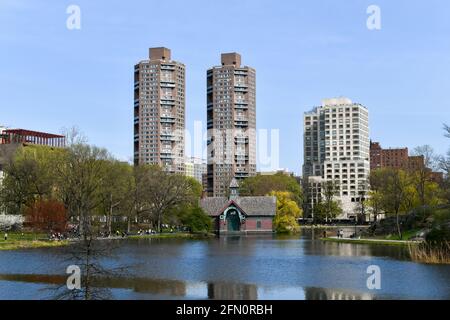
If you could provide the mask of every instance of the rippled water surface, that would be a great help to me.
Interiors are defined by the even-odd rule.
[[[120,299],[450,299],[450,266],[417,264],[408,260],[406,248],[395,246],[360,245],[323,242],[315,238],[311,231],[305,231],[301,236],[293,237],[259,236],[227,237],[204,240],[148,239],[121,241],[115,250],[114,257],[104,258],[102,263],[106,268],[127,267],[126,275],[96,280],[96,286],[110,289],[113,298]],[[64,247],[42,249],[11,251],[0,251],[0,299],[54,299],[51,287],[66,282],[65,270],[70,261],[65,260]],[[367,269],[372,264],[381,268],[381,290],[368,290],[366,283],[368,276]]]

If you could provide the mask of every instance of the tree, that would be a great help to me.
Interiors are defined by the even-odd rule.
[[[127,200],[128,195],[128,191],[132,184],[133,172],[132,166],[126,163],[115,160],[105,161],[106,170],[104,178],[102,182],[100,193],[101,203],[101,213],[107,217],[106,222],[106,228],[111,235],[112,230],[112,222],[114,210],[121,210],[121,204]]]
[[[18,148],[10,157],[5,169],[5,177],[2,184],[1,200],[8,213],[17,214],[23,214],[26,208],[33,206],[34,202],[38,200],[52,199],[56,197],[56,187],[55,183],[57,176],[55,168],[61,160],[65,152],[63,149],[55,149],[44,146],[29,146]]]
[[[299,228],[298,220],[302,215],[302,211],[299,207],[294,199],[296,198],[292,193],[284,191],[273,191],[268,195],[277,197],[277,205],[276,214],[273,222],[274,224],[274,229],[279,233],[286,233],[297,232]]]
[[[409,208],[408,201],[410,201],[411,191],[411,180],[405,171],[391,168],[384,168],[379,173],[383,182],[380,191],[382,199],[382,204],[384,211],[388,214],[394,214],[396,218],[397,231],[400,239],[402,239],[402,232],[400,224],[400,214]]]
[[[98,212],[99,208],[102,203],[101,190],[108,168],[105,161],[112,159],[105,149],[100,148],[83,144],[75,144],[70,146],[64,160],[56,167],[58,174],[58,187],[61,198],[68,210],[69,216],[77,221],[80,235],[84,241],[90,241],[96,238],[97,234],[93,228],[92,222],[96,211]]]
[[[439,167],[445,174],[444,189],[445,197],[448,203],[450,203],[450,150],[448,150],[446,154],[446,155],[440,157],[439,160]],[[450,126],[444,124],[445,136],[450,139]]]
[[[432,181],[431,177],[432,173],[432,170],[436,168],[437,158],[432,147],[428,145],[425,145],[414,148],[413,155],[418,156],[422,156],[424,159],[424,166],[417,168],[411,172],[412,176],[412,183],[413,183],[418,195],[421,206],[430,205],[427,202],[428,194],[428,190]]]
[[[63,203],[59,202],[55,200],[39,200],[26,210],[25,214],[26,218],[25,223],[35,231],[43,231],[47,233],[58,232],[64,233],[67,228],[67,213]]]
[[[186,208],[181,212],[180,217],[180,222],[192,232],[195,233],[201,233],[199,232],[205,233],[211,231],[212,225],[212,220],[204,211],[201,207],[197,206]]]
[[[445,134],[446,137],[449,138],[450,138],[450,126],[449,126],[446,124],[444,124],[444,129],[446,133]]]
[[[253,177],[246,178],[240,185],[240,194],[243,196],[264,196],[268,194],[273,191],[284,191],[291,192],[292,196],[294,200],[300,207],[302,204],[302,190],[300,185],[294,177],[282,173],[278,173],[274,175],[257,175]]]
[[[342,214],[342,210],[341,205],[339,201],[335,200],[335,195],[339,190],[339,186],[336,181],[328,180],[321,184],[322,194],[321,201],[314,206],[314,218],[317,222],[317,220],[324,220],[327,222],[332,219],[337,217],[338,215]]]
[[[369,209],[369,213],[371,213],[374,217],[374,219],[375,223],[378,219],[378,217],[382,212],[382,197],[381,193],[377,190],[371,190],[370,192],[369,190],[368,200],[367,198],[366,203]]]
[[[164,217],[178,206],[188,203],[194,203],[198,200],[201,189],[196,181],[179,174],[171,174],[165,171],[161,167],[155,166],[147,166],[140,174],[139,181],[137,190],[138,194],[136,198],[138,202],[138,209],[142,217],[156,220],[158,232],[161,232],[161,225]]]

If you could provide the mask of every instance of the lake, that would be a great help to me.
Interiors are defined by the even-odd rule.
[[[409,261],[406,248],[398,246],[363,245],[323,242],[316,238],[321,231],[304,230],[300,236],[286,237],[272,235],[260,236],[231,236],[204,240],[158,239],[123,240],[115,242],[114,257],[103,257],[102,264],[107,268],[125,267],[127,273],[98,280],[96,286],[109,289],[112,298],[117,299],[297,299],[450,299],[450,266],[420,264]],[[52,248],[9,251],[0,251],[0,299],[54,299],[53,286],[66,281],[66,268],[70,263],[65,255],[65,248]],[[367,289],[367,268],[372,265],[380,266],[381,274],[381,290],[371,290]]]

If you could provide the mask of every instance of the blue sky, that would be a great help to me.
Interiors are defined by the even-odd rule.
[[[187,65],[187,128],[193,130],[194,121],[206,121],[206,69],[220,63],[220,53],[236,51],[242,54],[243,63],[257,69],[257,128],[262,129],[280,129],[280,166],[299,173],[303,161],[302,146],[302,114],[327,97],[346,96],[369,107],[371,138],[386,147],[406,146],[410,148],[424,144],[431,144],[437,152],[445,153],[449,142],[443,137],[442,122],[450,123],[450,3],[446,0],[411,1],[401,0],[309,0],[232,0],[222,1],[200,0],[145,1],[55,0],[0,0],[0,124],[43,131],[58,132],[64,127],[78,126],[89,138],[91,143],[107,148],[120,159],[130,159],[132,155],[133,97],[133,67],[136,62],[147,57],[149,47],[164,46],[171,48],[173,58]],[[367,6],[375,4],[381,8],[382,30],[372,32],[366,28]],[[66,25],[66,9],[71,3],[81,7],[81,30],[67,30]]]

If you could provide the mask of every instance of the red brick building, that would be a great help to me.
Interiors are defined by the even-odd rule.
[[[371,170],[388,167],[393,168],[402,169],[409,166],[408,148],[383,149],[379,142],[371,142],[370,147],[370,164]]]
[[[395,148],[383,149],[379,142],[370,142],[370,164],[371,170],[374,170],[384,168],[389,168],[402,169],[410,172],[425,169],[425,160],[424,156],[409,156],[408,148]],[[443,180],[443,173],[439,172],[434,172],[430,169],[426,169],[430,171],[430,180],[440,184]]]
[[[200,199],[200,205],[213,220],[214,231],[219,234],[233,234],[262,233],[273,232],[273,221],[276,211],[276,197],[267,196],[249,197],[240,197],[237,192],[238,186],[236,180],[233,179],[230,186],[230,197],[211,197]]]

